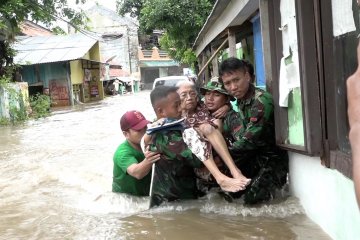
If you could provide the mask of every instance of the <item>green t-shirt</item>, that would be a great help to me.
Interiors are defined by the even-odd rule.
[[[135,178],[127,173],[127,169],[130,165],[139,163],[144,160],[145,156],[142,152],[135,149],[130,145],[128,141],[124,141],[117,149],[114,155],[113,160],[114,164],[113,171],[113,176],[112,191],[126,193],[139,196],[148,196],[150,187],[151,177],[151,172],[143,178],[139,180]]]

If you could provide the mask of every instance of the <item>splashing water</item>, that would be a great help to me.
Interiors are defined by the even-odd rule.
[[[116,148],[124,139],[119,128],[119,119],[126,110],[138,109],[149,119],[153,119],[154,115],[149,99],[149,92],[144,91],[133,95],[115,96],[96,103],[84,104],[75,107],[58,109],[48,118],[28,122],[22,126],[0,128],[0,239],[160,239],[309,239],[329,239],[326,235],[306,217],[297,199],[285,196],[269,203],[255,206],[244,206],[240,200],[228,203],[214,191],[197,200],[168,203],[148,210],[149,197],[136,197],[111,192],[112,172],[112,156]]]

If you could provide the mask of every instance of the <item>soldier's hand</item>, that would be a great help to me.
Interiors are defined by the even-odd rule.
[[[218,109],[213,113],[212,112],[212,116],[218,119],[224,118],[229,110],[230,110],[230,106],[228,105],[224,105]]]
[[[150,162],[148,163],[153,163],[157,162],[160,158],[160,154],[157,152],[153,152],[151,151],[147,148],[144,155],[145,155],[145,161]]]
[[[161,118],[159,119],[149,125],[152,127],[155,127],[163,125],[165,121],[165,118]]]

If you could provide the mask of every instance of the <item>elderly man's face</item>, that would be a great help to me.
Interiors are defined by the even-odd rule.
[[[239,70],[236,70],[236,71],[224,73],[221,77],[222,80],[225,88],[230,94],[238,99],[242,99],[244,97],[248,90],[250,82],[250,76],[247,72]]]
[[[221,107],[228,103],[228,96],[217,91],[206,91],[205,96],[205,104],[210,112],[213,112],[217,110]]]
[[[192,111],[196,109],[197,103],[197,94],[195,90],[192,85],[181,85],[177,91],[180,97],[181,102],[181,106],[182,110],[188,111]]]

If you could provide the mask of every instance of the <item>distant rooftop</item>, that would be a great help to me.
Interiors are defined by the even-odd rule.
[[[53,35],[52,31],[51,31],[48,29],[30,21],[26,20],[20,25],[21,33],[22,35],[31,36],[46,36]]]
[[[102,15],[106,16],[111,19],[115,21],[119,22],[120,25],[125,25],[130,27],[131,28],[138,28],[139,26],[139,24],[137,20],[127,16],[120,16],[113,10],[112,10],[100,5],[94,5],[94,6],[87,10],[87,12],[97,12]]]
[[[17,53],[14,59],[15,64],[27,65],[74,60],[83,58],[90,48],[98,41],[94,39],[86,36],[82,34],[72,34],[70,35],[63,35],[41,36],[33,36],[35,37],[24,36],[16,37],[16,41],[17,40],[13,46]]]

